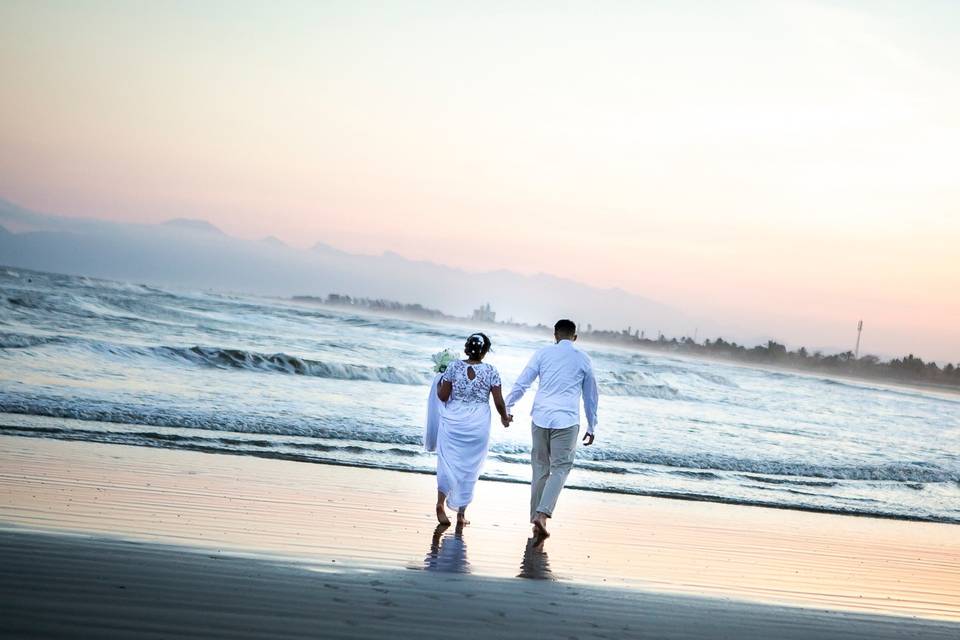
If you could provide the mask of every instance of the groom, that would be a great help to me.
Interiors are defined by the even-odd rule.
[[[555,344],[544,348],[535,353],[517,380],[506,400],[507,412],[512,417],[512,407],[519,401],[535,379],[539,378],[539,386],[532,409],[532,453],[531,520],[538,538],[549,537],[545,521],[551,517],[559,496],[573,463],[579,429],[580,405],[582,396],[588,426],[583,439],[585,446],[593,445],[597,417],[598,391],[590,358],[574,345],[577,335],[575,322],[562,318],[555,325]]]

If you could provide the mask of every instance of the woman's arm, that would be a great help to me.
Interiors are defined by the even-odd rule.
[[[445,380],[441,380],[437,387],[437,394],[439,399],[443,402],[447,402],[451,396],[452,390],[452,382]]]
[[[493,397],[495,406],[501,418],[501,422],[504,427],[509,427],[513,417],[508,415],[506,405],[502,394],[502,390],[501,386],[495,386],[490,389]]]

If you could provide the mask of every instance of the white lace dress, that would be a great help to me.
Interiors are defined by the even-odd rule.
[[[485,364],[469,365],[463,361],[454,361],[444,372],[442,380],[452,382],[452,394],[441,410],[437,441],[437,489],[447,496],[447,505],[454,510],[465,507],[472,501],[474,489],[486,457],[489,443],[491,421],[490,394],[491,388],[501,386],[500,373],[491,365]],[[468,374],[470,368],[476,376],[471,380]]]

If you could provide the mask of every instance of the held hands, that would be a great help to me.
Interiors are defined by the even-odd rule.
[[[501,422],[504,428],[508,428],[513,420],[514,419],[512,415],[511,415],[506,414],[501,416]]]
[[[584,435],[582,440],[585,446],[589,446],[593,444],[594,440],[594,434],[587,431]]]

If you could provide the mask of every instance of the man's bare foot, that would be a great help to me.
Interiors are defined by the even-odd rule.
[[[448,517],[442,504],[438,504],[436,507],[436,514],[439,524],[445,526],[449,526],[451,523]]]
[[[545,526],[546,518],[545,514],[538,513],[533,522],[535,536],[541,539],[547,539],[550,535]]]

